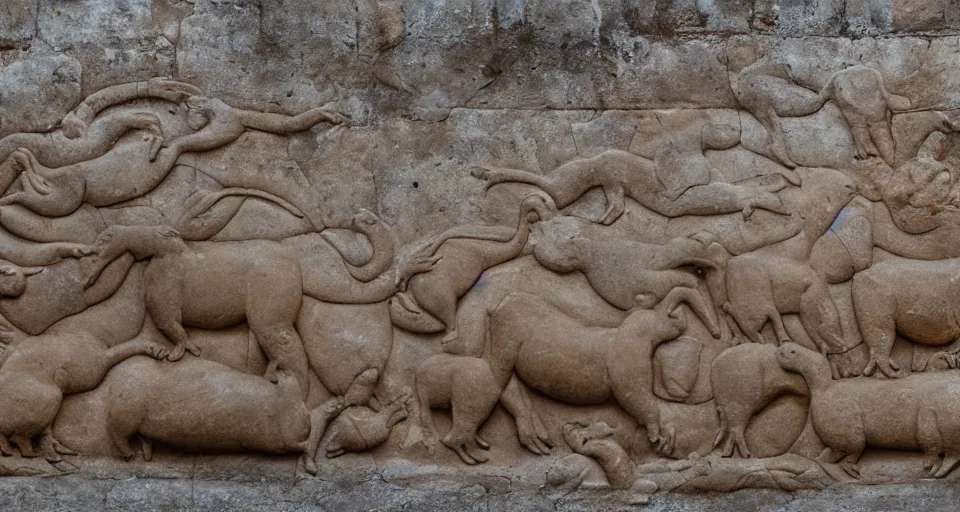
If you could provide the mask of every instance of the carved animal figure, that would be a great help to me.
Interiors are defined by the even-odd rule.
[[[90,95],[73,110],[65,116],[61,123],[62,134],[69,139],[75,139],[86,136],[91,125],[99,113],[112,106],[136,99],[147,98],[158,98],[174,103],[179,103],[190,96],[202,94],[199,88],[187,83],[158,78],[142,82],[133,82],[106,87]]]
[[[649,244],[625,240],[607,240],[589,237],[583,230],[583,222],[575,217],[559,216],[539,226],[542,233],[534,243],[534,257],[547,269],[560,273],[579,271],[583,273],[594,290],[610,304],[623,310],[629,310],[637,306],[650,307],[659,302],[672,290],[679,287],[693,290],[690,305],[714,337],[720,335],[713,309],[698,291],[702,282],[692,273],[674,268],[678,262],[687,263],[704,251],[702,242],[684,237],[674,238],[666,244]]]
[[[482,358],[492,373],[494,387],[491,392],[486,391],[491,384],[482,362],[471,362],[474,371],[465,372],[459,367],[472,358],[438,358],[435,363],[442,366],[435,373],[451,377],[438,383],[426,383],[427,394],[443,398],[432,403],[449,402],[453,412],[453,424],[457,426],[457,433],[447,446],[459,446],[468,458],[461,456],[466,462],[486,459],[473,457],[486,444],[473,435],[485,419],[515,372],[526,384],[553,398],[574,405],[601,404],[613,398],[647,430],[648,437],[661,453],[672,453],[674,440],[672,432],[660,426],[660,402],[653,393],[653,353],[656,347],[681,335],[687,324],[678,307],[681,302],[689,304],[698,300],[691,289],[675,288],[653,309],[634,309],[616,330],[586,327],[565,315],[538,297],[520,292],[509,295],[492,314],[489,341]],[[532,318],[545,320],[531,323]]]
[[[526,245],[532,223],[551,218],[556,208],[548,200],[537,193],[523,199],[520,205],[518,223],[515,229],[489,226],[461,226],[447,231],[422,243],[417,251],[425,256],[438,256],[439,260],[432,270],[410,278],[407,288],[422,310],[439,320],[448,331],[448,339],[456,338],[456,310],[458,300],[471,289],[484,270],[517,257]],[[401,283],[409,278],[405,276],[399,276]]]
[[[782,369],[777,361],[778,349],[775,345],[750,343],[730,347],[719,354],[711,364],[710,378],[720,425],[714,444],[715,448],[722,445],[721,452],[725,458],[733,455],[735,449],[742,458],[751,456],[744,436],[751,417],[771,403],[775,399],[785,394],[808,395],[807,385],[802,377]]]
[[[831,379],[829,364],[822,355],[790,342],[779,348],[778,361],[784,369],[801,374],[809,387],[811,399],[810,412],[812,427],[831,453],[821,454],[822,462],[839,462],[842,469],[855,478],[859,478],[858,462],[866,447],[925,452],[928,458],[925,464],[933,478],[945,477],[960,461],[960,396],[957,392],[959,382],[955,374],[942,372],[916,374],[897,380],[881,380],[860,378],[837,380]]]
[[[155,358],[165,358],[169,352],[164,348],[144,340],[128,341],[109,348],[93,333],[81,330],[66,332],[55,331],[36,337],[28,338],[9,350],[9,354],[0,369],[0,406],[4,412],[0,417],[0,454],[9,455],[14,453],[8,439],[17,445],[22,456],[35,457],[39,455],[33,448],[32,438],[41,434],[40,451],[49,462],[61,462],[60,454],[75,455],[73,451],[59,443],[53,436],[51,426],[65,394],[87,391],[98,386],[108,371],[117,364],[135,355],[148,355]]]
[[[440,353],[430,357],[417,368],[415,373],[417,398],[419,405],[419,422],[424,444],[431,448],[435,443],[437,434],[431,415],[431,408],[452,408],[453,423],[449,432],[440,441],[454,452],[466,463],[472,465],[488,461],[488,457],[479,450],[489,450],[489,444],[480,437],[477,430],[490,414],[506,384],[498,382],[485,359]]]
[[[911,108],[910,100],[905,97],[889,93],[884,86],[882,75],[875,69],[858,64],[835,73],[820,93],[821,99],[833,99],[841,111],[849,126],[854,140],[856,157],[861,159],[873,156],[879,156],[890,165],[896,164],[896,153],[894,140],[891,131],[891,116],[893,111],[903,111]]]
[[[21,204],[40,214],[53,217],[67,215],[75,211],[84,201],[96,206],[108,206],[141,196],[152,190],[167,176],[181,154],[214,149],[236,141],[247,127],[278,134],[292,133],[307,129],[321,121],[342,122],[344,117],[323,109],[315,109],[296,116],[289,116],[234,109],[219,100],[194,96],[188,100],[188,125],[197,132],[179,137],[162,149],[157,136],[147,133],[141,143],[122,144],[101,157],[71,165],[54,168],[43,167],[29,149],[21,148],[10,155],[27,179],[22,180],[24,190],[6,195],[0,200],[0,204]],[[291,200],[320,230],[324,226],[318,200],[304,191]],[[300,200],[308,195],[310,200]]]
[[[472,168],[472,175],[487,182],[487,187],[502,183],[525,183],[535,185],[549,194],[560,209],[570,205],[592,188],[601,187],[607,202],[607,207],[598,222],[609,225],[616,221],[625,211],[625,197],[629,197],[653,211],[667,217],[677,217],[685,215],[715,215],[741,211],[746,219],[758,208],[785,215],[790,214],[774,193],[787,185],[781,183],[771,187],[752,188],[716,181],[689,187],[676,197],[658,180],[655,161],[620,150],[607,150],[593,157],[570,160],[545,176],[522,170],[485,166]]]
[[[138,259],[151,258],[144,275],[147,310],[159,330],[176,345],[169,355],[171,361],[180,360],[185,350],[199,356],[199,348],[189,340],[183,325],[212,329],[223,328],[246,321],[270,360],[267,376],[273,380],[277,369],[287,370],[297,378],[304,396],[308,391],[307,361],[302,342],[294,326],[303,296],[303,284],[299,259],[280,243],[264,241],[228,242],[184,242],[176,231],[166,226],[111,226],[101,234],[97,242],[98,262],[88,280],[88,284],[94,283],[104,267],[125,252],[130,252]]]
[[[83,135],[77,138],[69,138],[65,132],[33,133],[19,133],[10,135],[0,139],[0,175],[0,190],[6,190],[19,174],[13,167],[9,157],[17,148],[25,148],[37,157],[44,165],[52,167],[63,167],[102,156],[116,143],[119,138],[130,131],[143,130],[151,133],[155,144],[160,145],[163,140],[160,121],[155,115],[145,112],[135,112],[123,111],[107,114],[97,119]]]
[[[772,324],[779,343],[791,341],[783,324],[782,314],[796,313],[807,333],[823,354],[844,352],[845,348],[839,313],[829,293],[828,285],[808,264],[785,258],[756,253],[748,253],[731,258],[726,265],[726,287],[727,301],[723,308],[736,322],[747,338],[754,343],[764,343],[760,331],[769,320]]]
[[[340,456],[347,452],[362,452],[373,448],[386,441],[394,426],[407,417],[406,403],[409,398],[409,393],[397,397],[378,411],[368,406],[355,406],[349,407],[342,412],[330,426],[330,435],[326,450],[328,457],[332,458]]]
[[[249,450],[268,453],[302,453],[306,470],[313,475],[317,472],[315,457],[322,436],[327,426],[346,406],[343,400],[333,399],[309,411],[305,406],[296,379],[284,372],[278,373],[278,384],[272,384],[261,378],[236,371],[212,361],[192,358],[172,365],[142,358],[137,358],[115,368],[103,382],[105,398],[108,402],[107,421],[114,452],[121,457],[130,458],[136,454],[130,447],[130,438],[139,435],[144,439],[144,459],[150,460],[152,441],[185,448],[211,450]]]
[[[630,504],[644,504],[649,502],[649,496],[658,490],[656,484],[641,477],[636,466],[624,448],[611,437],[617,430],[601,420],[588,425],[581,423],[568,423],[563,426],[562,433],[565,441],[574,453],[584,455],[597,461],[603,469],[611,488],[618,490],[630,489],[633,493],[629,500]]]
[[[769,151],[771,156],[789,169],[797,168],[797,164],[790,157],[785,141],[785,137],[779,117],[797,117],[809,115],[818,111],[826,101],[825,97],[798,85],[793,79],[789,66],[766,56],[762,56],[751,64],[745,67],[736,75],[731,78],[732,89],[739,104],[759,121],[769,135]],[[735,59],[738,55],[733,55],[730,59]]]
[[[886,377],[898,377],[904,374],[889,357],[897,334],[918,344],[937,346],[949,345],[960,337],[960,327],[956,320],[955,304],[960,303],[960,287],[956,278],[960,273],[960,258],[936,261],[892,260],[878,263],[854,276],[852,288],[854,310],[863,339],[869,349],[870,357],[863,375],[873,375],[878,368]]]

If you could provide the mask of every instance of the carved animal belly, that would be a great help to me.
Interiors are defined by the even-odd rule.
[[[947,294],[933,294],[922,297],[917,297],[913,300],[897,300],[896,321],[897,333],[912,341],[929,345],[944,345],[954,342],[960,335],[960,328],[953,310],[956,306],[956,302],[948,301]]]
[[[150,141],[137,141],[118,146],[103,157],[81,165],[86,165],[84,169],[86,185],[85,200],[97,207],[108,206],[140,196],[152,190],[165,178],[171,167],[160,160],[150,163],[149,156]]]
[[[603,403],[611,397],[610,384],[606,364],[607,344],[605,340],[614,336],[614,330],[596,328],[578,330],[570,330],[565,333],[565,340],[552,336],[526,341],[519,350],[515,369],[519,376],[530,386],[550,396],[568,403],[580,405]]]

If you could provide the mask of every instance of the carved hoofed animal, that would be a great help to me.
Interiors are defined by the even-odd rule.
[[[670,432],[660,430],[660,402],[653,393],[653,354],[656,347],[681,335],[688,325],[678,305],[698,301],[699,297],[689,288],[675,288],[653,309],[634,309],[617,329],[591,328],[580,324],[538,297],[520,292],[513,293],[503,300],[491,316],[489,343],[481,359],[448,355],[425,363],[440,366],[429,370],[428,374],[445,376],[441,379],[431,379],[421,387],[418,374],[418,395],[427,395],[429,404],[448,405],[452,408],[454,428],[444,441],[467,462],[486,460],[474,456],[485,444],[475,434],[515,372],[526,384],[551,397],[575,405],[602,404],[613,398],[646,429],[650,440],[663,453],[672,453],[674,441]],[[463,366],[469,363],[473,370],[467,372]],[[421,409],[427,407],[421,397]]]
[[[200,349],[190,341],[184,326],[219,329],[246,321],[270,360],[267,376],[274,380],[276,369],[285,369],[296,377],[304,396],[308,390],[308,365],[302,342],[294,326],[303,296],[303,283],[299,259],[281,243],[265,241],[223,242],[184,242],[176,231],[166,226],[112,226],[100,234],[97,244],[99,260],[88,281],[91,285],[110,261],[129,250],[137,259],[151,258],[144,275],[147,310],[159,330],[175,344],[168,359],[175,362],[187,351],[199,356]]]
[[[955,372],[922,373],[895,380],[881,380],[862,378],[835,380],[831,378],[829,364],[824,356],[793,343],[787,343],[779,348],[778,361],[784,369],[801,374],[809,387],[811,399],[810,414],[813,429],[832,453],[824,452],[820,461],[837,463],[851,476],[859,478],[858,462],[866,447],[900,450],[923,451],[929,457],[925,464],[933,478],[945,477],[960,461],[960,379]]]
[[[960,324],[957,319],[960,300],[960,258],[934,261],[894,260],[878,263],[854,276],[852,289],[854,310],[861,333],[870,353],[870,359],[863,373],[871,376],[878,368],[886,377],[898,377],[904,374],[889,357],[897,334],[916,343],[934,346],[946,346],[960,338]]]

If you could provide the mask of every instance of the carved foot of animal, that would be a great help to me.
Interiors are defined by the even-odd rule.
[[[40,454],[34,450],[30,436],[16,435],[11,437],[11,441],[18,447],[22,457],[31,458],[39,457]]]
[[[772,193],[764,193],[748,199],[741,212],[743,220],[748,220],[752,215],[755,209],[761,209],[782,215],[791,215],[791,212],[783,205],[778,196]]]
[[[51,431],[48,430],[43,436],[40,441],[40,448],[45,460],[52,463],[62,461],[63,459],[61,455],[77,455],[76,452],[68,448],[54,438]]]
[[[271,383],[276,384],[279,382],[277,372],[278,362],[274,360],[268,364],[264,374],[264,378],[270,381]]]
[[[647,425],[648,439],[658,453],[665,456],[672,456],[675,447],[676,435],[676,428],[671,424],[662,425],[654,424]]]
[[[528,420],[517,420],[518,439],[521,445],[531,452],[537,455],[549,455],[552,449],[552,445],[546,431],[534,426],[532,421]]]
[[[930,470],[931,477],[936,478],[943,478],[955,468],[960,461],[960,454],[953,454],[947,453],[941,462],[933,467]]]
[[[185,351],[189,351],[193,356],[199,357],[201,353],[200,348],[195,344],[187,340],[186,342],[177,344],[166,358],[170,361],[178,361],[185,355]]]
[[[443,438],[441,442],[456,453],[467,465],[473,465],[489,461],[487,456],[482,453],[481,450],[489,450],[490,446],[482,439],[477,435],[464,439],[458,436],[452,436],[449,434]]]
[[[879,369],[882,374],[889,378],[899,378],[904,376],[904,374],[900,367],[886,356],[880,356],[872,355],[862,374],[866,376],[872,376]]]
[[[13,448],[10,443],[6,436],[0,436],[0,455],[5,457],[12,456],[14,453]]]
[[[838,465],[851,477],[859,480],[861,477],[857,464],[851,461],[847,460],[843,460]]]
[[[470,169],[470,175],[478,179],[486,181],[490,181],[494,171],[484,166],[472,166]]]

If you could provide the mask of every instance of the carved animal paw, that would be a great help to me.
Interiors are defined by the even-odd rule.
[[[883,375],[889,378],[899,378],[905,375],[899,366],[887,357],[883,356],[871,356],[869,361],[862,374],[866,376],[872,376],[879,369]]]
[[[464,439],[454,438],[449,434],[443,438],[441,442],[456,453],[467,465],[475,465],[479,463],[487,462],[489,458],[483,454],[481,450],[489,450],[489,444],[480,438],[479,435],[474,435],[472,439]]]
[[[550,455],[552,447],[549,438],[544,432],[542,435],[536,431],[530,421],[517,421],[518,439],[521,445],[531,452],[538,455]]]
[[[157,360],[162,360],[166,358],[170,355],[170,351],[164,347],[158,345],[152,344],[148,346],[146,354],[153,358]]]
[[[201,352],[199,347],[193,343],[188,341],[183,343],[177,344],[169,354],[167,358],[170,361],[178,361],[185,355],[185,351],[189,351],[192,355],[199,357]]]
[[[59,258],[81,258],[95,253],[94,248],[88,245],[72,243],[56,243],[56,251]]]
[[[676,437],[676,429],[672,424],[668,423],[667,424],[655,426],[647,426],[648,432],[648,437],[655,450],[660,454],[666,456],[672,456],[675,447]]]

